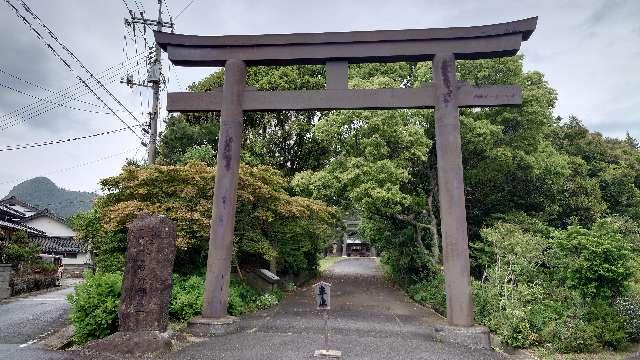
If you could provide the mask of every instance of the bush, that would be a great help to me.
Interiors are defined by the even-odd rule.
[[[26,232],[20,231],[13,235],[4,248],[4,260],[15,265],[23,263],[26,264],[33,263],[39,260],[38,254],[41,252],[41,246],[28,241]]]
[[[591,301],[581,318],[587,323],[593,327],[596,337],[600,345],[617,350],[621,350],[626,348],[628,344],[628,339],[625,330],[624,320],[616,310],[609,302],[601,301]]]
[[[413,300],[421,304],[428,304],[435,311],[442,315],[446,315],[446,294],[444,286],[444,277],[442,273],[437,273],[431,280],[423,281],[409,287],[407,291]]]
[[[592,298],[610,301],[623,294],[628,288],[629,280],[634,276],[633,257],[630,247],[618,232],[613,224],[607,221],[600,220],[589,230],[576,226],[571,226],[568,230],[558,232],[553,242],[552,259],[553,270],[557,279],[570,289],[575,289],[585,298]]]
[[[74,340],[81,344],[93,339],[103,338],[117,331],[118,325],[118,310],[122,281],[122,273],[99,273],[93,275],[87,271],[84,283],[77,286],[75,292],[68,297],[71,304],[71,320],[76,330]],[[181,276],[174,274],[169,310],[169,314],[174,320],[185,321],[200,314],[203,306],[204,280],[204,275]],[[229,292],[228,314],[236,316],[249,312],[268,308],[277,304],[282,299],[282,294],[279,290],[262,294],[247,285],[242,281],[232,275]]]
[[[201,313],[203,304],[204,282],[204,278],[201,276],[194,275],[187,277],[182,277],[174,274],[171,298],[169,309],[169,313],[172,318],[183,321],[188,320]]]
[[[631,341],[640,341],[640,294],[632,294],[628,296],[620,298],[616,301],[615,306],[618,313],[621,317],[624,324],[626,334]]]
[[[174,282],[172,290],[172,296],[169,308],[169,313],[172,318],[183,321],[187,320],[201,313],[203,304],[204,284],[204,275],[194,275],[186,277],[174,275]],[[230,315],[238,316],[248,312],[269,308],[277,304],[283,295],[278,291],[274,291],[263,294],[248,286],[242,281],[234,276],[232,276],[229,288],[229,293],[228,306],[227,310]]]
[[[82,344],[93,339],[98,339],[109,335],[117,331],[118,325],[118,317],[117,313],[122,283],[122,273],[105,273],[93,275],[89,271],[85,275],[85,281],[77,286],[74,293],[68,296],[71,307],[70,319],[75,328],[74,340],[78,343]]]
[[[98,256],[95,260],[96,271],[103,273],[109,273],[122,272],[124,271],[125,263],[124,255],[120,253],[110,253],[112,254]]]
[[[577,353],[594,352],[598,351],[600,347],[593,327],[580,320],[573,316],[568,316],[560,320],[551,323],[543,332],[544,339],[553,346],[554,350],[563,353]]]

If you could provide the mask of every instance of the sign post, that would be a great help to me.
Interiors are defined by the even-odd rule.
[[[324,356],[337,358],[341,357],[341,351],[335,350],[329,350],[328,341],[328,311],[330,310],[331,296],[331,284],[323,281],[321,281],[313,286],[316,305],[316,309],[322,311],[324,322],[324,349],[314,351],[314,357]]]

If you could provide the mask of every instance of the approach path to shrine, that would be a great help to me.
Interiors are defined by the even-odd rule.
[[[432,326],[447,322],[434,312],[416,304],[406,297],[403,291],[384,280],[378,260],[370,258],[346,258],[331,266],[320,279],[332,283],[331,307],[329,324],[330,332],[329,347],[342,351],[342,359],[494,359],[501,358],[500,354],[482,350],[472,350],[454,345],[432,341]],[[276,308],[250,315],[241,320],[241,333],[208,339],[200,343],[192,345],[170,355],[168,359],[312,359],[314,351],[323,344],[323,317],[317,312],[310,286],[316,282],[311,280],[306,286],[298,289],[283,300]]]

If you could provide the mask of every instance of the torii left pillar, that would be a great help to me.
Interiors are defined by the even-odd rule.
[[[231,59],[226,61],[224,78],[217,157],[212,217],[210,228],[210,234],[202,316],[191,320],[189,326],[190,332],[198,336],[209,336],[237,332],[239,328],[236,318],[227,314],[228,297],[232,252],[232,247],[237,199],[237,187],[238,183],[243,126],[243,113],[242,104],[243,96],[246,85],[246,65],[244,61]]]
[[[467,229],[460,127],[457,101],[458,83],[456,76],[456,66],[454,53],[444,54],[436,54],[433,60],[433,80],[435,87],[435,126],[437,165],[441,223],[444,273],[447,308],[447,326],[436,326],[434,330],[438,339],[466,345],[473,348],[490,348],[490,340],[488,328],[474,325],[473,305],[471,289],[470,266]]]

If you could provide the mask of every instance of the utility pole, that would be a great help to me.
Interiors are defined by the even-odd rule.
[[[147,130],[149,135],[149,141],[147,145],[148,164],[154,164],[156,158],[159,109],[159,104],[160,88],[163,81],[161,57],[161,47],[156,42],[154,57],[149,63],[147,80],[142,83],[135,83],[132,75],[127,75],[126,80],[120,81],[131,87],[136,86],[141,86],[151,88],[153,92],[152,110],[149,113],[149,126]],[[142,25],[142,32],[146,35],[146,27],[150,28],[155,27],[155,31],[161,31],[165,28],[171,29],[172,33],[174,30],[174,25],[172,17],[168,22],[163,21],[162,16],[162,12],[163,0],[158,0],[158,16],[157,20],[147,19],[144,15],[144,11],[140,11],[137,17],[134,12],[130,10],[130,19],[125,18],[124,23],[132,28],[134,37],[136,36],[136,24]]]

